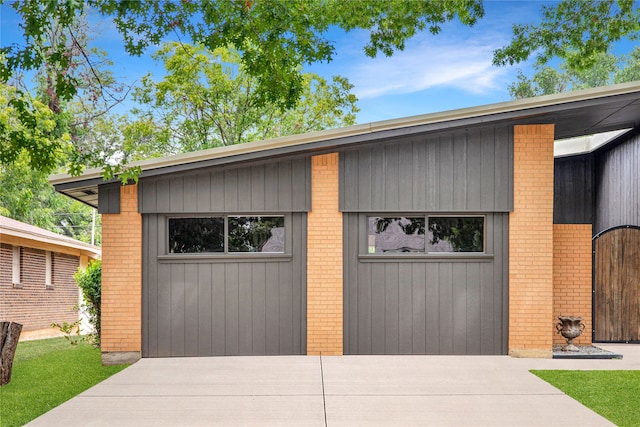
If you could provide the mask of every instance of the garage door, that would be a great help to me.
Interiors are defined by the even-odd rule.
[[[289,238],[287,253],[277,254],[183,254],[166,254],[167,227],[168,215],[143,215],[144,260],[143,281],[143,357],[306,354],[306,260],[305,256],[306,216],[302,214],[287,215],[287,232],[294,238]]]
[[[416,215],[409,219],[400,216],[384,218],[360,214],[347,214],[345,218],[345,276],[344,309],[345,329],[344,344],[345,354],[454,354],[467,355],[478,354],[499,355],[507,353],[508,285],[507,258],[508,214],[489,214],[462,217],[460,224],[483,223],[484,237],[472,253],[453,253],[456,249],[429,234],[428,230],[418,230],[422,220]],[[424,223],[434,230],[443,217],[425,215]],[[375,233],[383,229],[388,230],[395,226],[399,229],[398,233]],[[426,239],[427,245],[432,244],[431,253],[424,247]],[[396,240],[397,251],[390,250]]]

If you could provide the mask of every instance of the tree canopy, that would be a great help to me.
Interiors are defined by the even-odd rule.
[[[32,105],[27,95],[21,90],[0,107],[15,109],[15,124],[0,129],[5,135],[14,131],[13,138],[4,137],[0,143],[0,161],[14,162],[19,152],[25,150],[32,159],[30,165],[39,170],[53,170],[61,152],[69,152],[70,160],[67,171],[76,174],[81,172],[85,158],[72,143],[59,103],[71,101],[76,95],[83,80],[75,71],[73,49],[83,46],[75,26],[80,16],[89,9],[95,10],[104,19],[112,20],[122,36],[125,48],[131,55],[142,55],[150,45],[159,45],[169,37],[200,45],[212,51],[222,47],[238,49],[244,71],[255,79],[258,103],[275,105],[282,110],[294,107],[302,97],[306,83],[300,65],[331,60],[336,50],[328,36],[330,27],[338,27],[348,31],[359,29],[369,32],[369,40],[363,49],[369,57],[381,53],[387,55],[404,48],[405,42],[419,31],[427,30],[434,34],[439,32],[443,23],[456,19],[466,25],[473,25],[484,13],[481,0],[406,1],[402,0],[377,1],[309,0],[268,1],[264,0],[193,1],[185,0],[144,1],[95,0],[36,0],[10,3],[22,19],[21,29],[23,42],[0,47],[0,83],[6,83],[23,71],[47,69],[49,102],[44,106],[54,114],[53,129],[46,129],[53,136],[47,140],[38,140],[30,137],[40,131],[40,121],[35,115],[48,113],[38,105]],[[82,48],[80,53],[92,69],[91,59]]]
[[[241,68],[255,82],[255,104],[272,106],[282,111],[295,108],[304,96],[307,83],[302,67],[307,64],[331,61],[336,52],[330,33],[335,27],[347,31],[361,30],[369,35],[362,49],[367,56],[388,55],[404,48],[407,41],[419,32],[426,31],[436,35],[445,23],[454,20],[470,26],[484,16],[482,0],[385,0],[346,1],[342,0],[129,0],[32,0],[10,2],[22,21],[19,29],[21,42],[0,46],[0,84],[13,84],[13,91],[4,89],[0,101],[0,161],[7,164],[16,161],[23,151],[27,153],[27,162],[34,170],[49,171],[57,168],[61,157],[68,159],[66,170],[77,175],[86,165],[105,166],[106,176],[119,174],[124,179],[135,177],[135,170],[130,174],[117,165],[104,164],[104,154],[97,157],[83,149],[87,136],[77,124],[66,103],[73,102],[81,91],[88,100],[97,93],[103,100],[115,102],[124,94],[108,88],[112,82],[100,70],[99,63],[86,46],[80,24],[86,11],[94,11],[100,19],[112,22],[121,35],[123,46],[132,55],[144,55],[150,46],[159,46],[169,40],[200,46],[210,52],[223,48],[237,51]],[[508,45],[495,51],[493,61],[496,65],[514,64],[534,57],[541,67],[555,57],[564,62],[568,70],[584,71],[596,64],[600,55],[607,53],[613,44],[625,38],[637,41],[640,30],[640,7],[632,0],[563,0],[543,7],[542,17],[539,23],[513,25],[513,39]],[[44,84],[41,94],[29,93],[14,82],[23,72],[40,71]],[[126,131],[130,137],[147,137],[155,124],[149,121],[143,126],[132,126]],[[132,142],[126,138],[121,141],[124,146]],[[95,118],[100,114],[95,110],[89,117]]]
[[[583,70],[572,69],[564,62],[559,64],[558,68],[536,64],[533,76],[529,78],[519,69],[516,81],[509,85],[510,95],[515,99],[554,94],[575,90],[597,87],[640,80],[640,47],[636,47],[632,52],[627,55],[616,56],[610,53],[599,54],[593,67]]]
[[[143,106],[137,112],[141,120],[135,126],[147,127],[154,134],[149,139],[159,155],[193,151],[219,146],[224,146],[288,135],[350,125],[355,122],[356,98],[350,91],[352,87],[345,78],[336,76],[331,83],[312,73],[302,73],[302,89],[301,97],[295,106],[283,111],[275,105],[261,102],[257,79],[248,74],[240,60],[240,53],[231,49],[221,48],[211,51],[203,47],[174,42],[166,44],[152,56],[163,63],[166,73],[161,80],[155,80],[151,74],[144,77],[140,86],[134,92],[134,98]]]
[[[612,45],[624,38],[636,41],[640,35],[640,6],[632,0],[564,0],[542,7],[542,20],[536,24],[513,24],[513,37],[508,45],[495,51],[493,61],[495,65],[511,65],[525,61],[534,55],[538,65],[543,65],[555,58],[559,58],[568,70],[584,71],[594,66],[602,55],[610,51]]]
[[[92,208],[68,197],[56,192],[47,180],[47,174],[32,170],[26,161],[24,152],[12,165],[0,164],[0,214],[23,222],[86,242],[100,245],[101,239],[101,223],[99,214],[95,216]]]

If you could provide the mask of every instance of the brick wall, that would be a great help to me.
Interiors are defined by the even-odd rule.
[[[134,352],[141,352],[141,336],[142,254],[142,227],[141,216],[138,212],[137,185],[121,186],[120,214],[102,214],[102,300],[101,345],[103,353]]]
[[[553,309],[553,213],[554,159],[553,155],[554,125],[528,125],[526,126],[514,126],[514,209],[509,218],[509,354],[514,356],[537,357],[551,357],[553,335],[551,322]]]
[[[343,355],[343,284],[342,215],[338,208],[338,185],[339,180],[338,167],[338,153],[312,157],[312,210],[308,216],[307,293],[307,354]]]
[[[51,323],[72,323],[78,320],[78,312],[73,309],[78,303],[79,292],[74,280],[73,276],[79,265],[79,257],[52,252],[52,287],[47,288],[45,281],[46,275],[45,250],[21,247],[20,278],[21,288],[13,288],[12,278],[13,246],[5,244],[0,244],[0,319],[22,323],[24,332],[50,328]]]
[[[554,302],[552,323],[558,323],[558,315],[583,317],[586,328],[584,333],[578,338],[574,340],[575,344],[591,345],[592,314],[592,224],[555,224],[554,229],[554,243],[553,294]],[[553,344],[566,344],[566,340],[553,328]]]

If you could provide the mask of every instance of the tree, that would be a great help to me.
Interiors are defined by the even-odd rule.
[[[76,174],[81,172],[84,167],[102,167],[105,163],[105,149],[90,145],[94,122],[108,120],[109,111],[126,97],[130,87],[117,82],[109,69],[112,64],[103,51],[88,47],[91,32],[85,16],[81,14],[66,24],[52,16],[43,30],[43,50],[54,57],[53,61],[41,63],[39,68],[32,67],[36,76],[28,83],[18,69],[2,87],[0,94],[0,109],[8,119],[0,116],[0,162],[11,165],[21,156],[25,156],[33,170],[48,173],[58,170],[63,165],[68,166],[69,172]],[[73,96],[66,95],[62,78],[74,82]],[[117,162],[106,163],[108,172],[124,172]],[[9,56],[0,57],[0,70],[10,65],[13,59]],[[23,3],[12,3],[15,8],[26,7]]]
[[[357,110],[356,97],[348,91],[353,87],[343,77],[334,77],[331,83],[313,73],[302,74],[303,90],[300,99],[295,106],[283,111],[277,105],[262,103],[257,80],[246,72],[237,51],[221,48],[211,51],[202,47],[178,43],[167,43],[153,57],[162,62],[167,72],[162,80],[155,82],[150,74],[144,77],[139,88],[134,93],[134,99],[144,106],[139,112],[143,125],[152,122],[157,122],[154,140],[158,151],[163,154],[192,151],[219,146],[225,146],[286,135],[301,133],[354,124]]]
[[[559,58],[564,61],[568,70],[583,71],[588,69],[598,62],[602,55],[610,51],[613,44],[625,38],[636,40],[640,37],[640,7],[632,0],[563,0],[557,3],[542,7],[542,21],[538,24],[518,24],[513,26],[513,37],[508,45],[495,51],[493,61],[495,65],[512,65],[526,60],[535,55],[537,64],[544,65],[554,58]]]
[[[0,215],[5,216],[88,243],[92,242],[92,223],[94,216],[92,208],[79,202],[57,193],[49,183],[46,173],[31,170],[23,153],[13,164],[9,165],[0,164]],[[100,225],[100,216],[96,216],[94,243],[99,245],[101,240]]]
[[[9,383],[11,378],[14,358],[20,335],[22,328],[22,324],[6,321],[0,321],[0,386],[3,386]]]
[[[583,70],[573,70],[564,63],[561,63],[558,69],[548,66],[535,65],[533,78],[527,78],[520,69],[518,72],[517,81],[509,85],[509,91],[512,97],[516,99],[560,93],[568,91],[597,87],[626,82],[640,80],[640,47],[636,47],[630,54],[617,57],[609,53],[598,55],[598,59],[591,68]]]
[[[335,52],[327,34],[330,27],[336,26],[348,31],[360,29],[368,31],[370,37],[364,51],[367,55],[374,56],[379,52],[389,55],[396,50],[403,49],[405,42],[419,31],[428,30],[434,34],[439,32],[443,23],[458,18],[464,25],[473,25],[484,13],[481,0],[408,1],[402,0],[377,1],[309,0],[269,1],[263,0],[213,1],[168,0],[164,1],[76,0],[36,0],[10,3],[22,18],[23,43],[0,47],[0,54],[5,60],[0,65],[0,83],[5,83],[22,71],[49,67],[58,71],[50,77],[56,99],[69,102],[76,94],[81,81],[73,71],[69,42],[78,46],[74,24],[87,8],[94,8],[103,18],[112,20],[123,36],[126,49],[130,54],[141,55],[149,45],[158,45],[170,35],[214,50],[221,47],[232,47],[241,52],[241,62],[247,73],[256,79],[258,99],[263,104],[274,104],[283,110],[294,106],[303,94],[304,82],[300,65],[331,60]],[[0,159],[4,162],[14,162],[16,153],[23,149],[35,160],[29,162],[39,170],[52,169],[58,164],[56,156],[45,154],[64,151],[70,148],[63,136],[67,130],[64,121],[58,121],[57,137],[35,145],[27,138],[5,139],[0,147]],[[16,119],[27,129],[37,127],[32,106],[17,100],[13,106],[17,111]],[[68,172],[76,174],[81,172],[83,156],[71,156]],[[64,30],[61,37],[50,38],[55,25]],[[92,68],[91,58],[84,56],[85,62]],[[56,115],[54,103],[47,107]]]
[[[65,120],[63,114],[55,114],[45,103],[25,91],[19,96],[16,87],[0,83],[0,171],[0,214],[36,226],[87,242],[91,241],[92,208],[56,193],[48,182],[47,177],[50,168],[45,166],[42,162],[52,162],[57,166],[65,154],[61,145],[66,146],[70,140],[69,134],[59,134],[60,120]],[[18,139],[30,145],[32,152],[37,152],[37,156],[27,154],[29,150],[11,144]],[[28,112],[31,122],[27,125],[19,121],[18,116],[23,108]]]

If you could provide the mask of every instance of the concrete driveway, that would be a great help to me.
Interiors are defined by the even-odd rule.
[[[625,355],[622,360],[517,359],[505,356],[353,356],[331,357],[303,356],[144,359],[33,421],[29,426],[362,426],[563,426],[613,426],[609,422],[527,371],[531,369],[640,369],[640,346],[603,345],[600,347]]]

